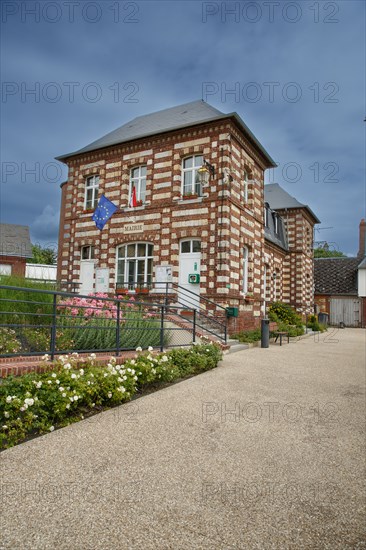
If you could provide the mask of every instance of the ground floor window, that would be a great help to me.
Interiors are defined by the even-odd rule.
[[[247,295],[248,289],[248,269],[249,251],[246,245],[243,249],[243,293]]]
[[[132,290],[137,288],[135,287],[149,286],[152,281],[153,257],[153,244],[139,242],[124,245],[117,248],[117,285]]]

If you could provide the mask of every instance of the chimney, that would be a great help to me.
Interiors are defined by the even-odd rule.
[[[362,258],[366,255],[365,242],[366,224],[365,219],[361,219],[361,221],[359,225],[359,248],[358,257]]]

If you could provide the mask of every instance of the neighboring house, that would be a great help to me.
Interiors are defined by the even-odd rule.
[[[195,307],[202,307],[203,297],[223,306],[239,308],[239,318],[234,322],[237,329],[248,328],[258,325],[268,301],[283,300],[292,304],[303,313],[313,311],[313,268],[312,257],[313,227],[318,220],[308,207],[296,201],[277,184],[264,186],[264,171],[277,165],[236,113],[223,113],[201,100],[190,103],[136,118],[84,148],[57,158],[69,166],[69,181],[62,183],[58,265],[58,280],[81,281],[81,293],[104,290],[113,293],[117,287],[135,291],[145,284],[157,300],[163,287],[156,284],[168,279],[179,285],[178,296],[184,301],[182,289],[191,290]],[[101,232],[97,229],[91,217],[102,193],[119,207]],[[205,301],[205,307],[216,309]]]
[[[362,219],[359,226],[359,249],[357,257],[316,258],[314,261],[315,279],[315,302],[319,311],[328,313],[330,317],[330,324],[337,325],[343,322],[345,326],[362,327],[366,327],[366,286],[365,231],[366,224],[364,219]]]
[[[32,248],[28,226],[9,224],[0,224],[0,274],[5,275],[10,275],[25,276],[26,266],[26,260],[32,257]]]

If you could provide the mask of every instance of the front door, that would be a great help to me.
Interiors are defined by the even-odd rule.
[[[79,294],[86,295],[94,291],[94,272],[95,270],[94,261],[90,260],[84,260],[80,262],[80,283]]]
[[[179,277],[179,286],[181,287],[179,290],[179,303],[191,308],[199,309],[200,305],[200,283],[193,284],[189,282],[189,275],[197,274],[199,277],[200,273],[201,249],[201,244],[199,240],[185,240],[180,243]]]

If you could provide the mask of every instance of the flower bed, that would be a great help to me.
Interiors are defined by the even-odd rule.
[[[176,349],[153,356],[151,347],[147,352],[142,352],[141,348],[137,348],[135,358],[129,359],[122,365],[117,365],[114,357],[104,366],[95,365],[95,354],[91,354],[81,369],[76,366],[79,360],[77,352],[70,356],[60,356],[49,371],[42,373],[32,373],[17,377],[5,378],[0,386],[0,449],[4,449],[21,442],[30,437],[42,434],[70,424],[103,410],[130,400],[134,395],[148,391],[153,387],[202,372],[216,367],[222,355],[219,347],[215,344],[205,344],[186,349]]]

